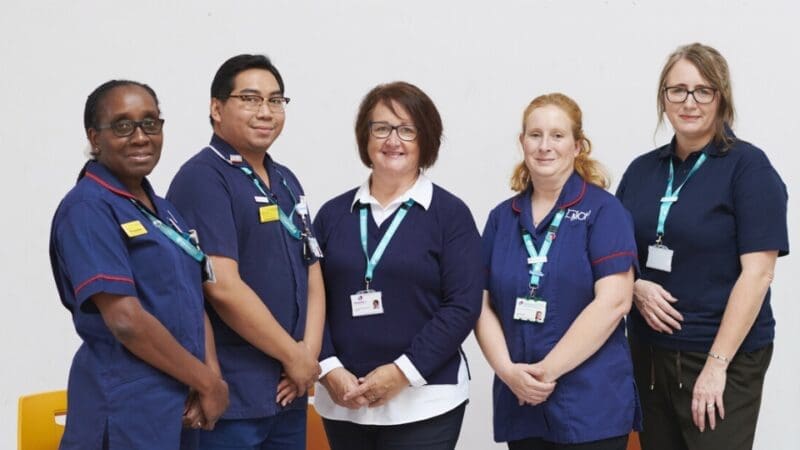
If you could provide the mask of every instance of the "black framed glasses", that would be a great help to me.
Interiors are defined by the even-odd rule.
[[[378,121],[376,122],[369,122],[369,130],[372,136],[379,139],[384,139],[389,137],[393,131],[397,131],[398,138],[404,141],[412,141],[416,139],[417,135],[417,128],[413,125],[402,125],[393,126],[387,122]]]
[[[280,113],[285,112],[286,105],[290,102],[290,98],[279,96],[265,98],[259,95],[253,94],[232,94],[227,97],[237,98],[241,101],[245,110],[253,112],[258,111],[265,102],[266,102],[268,109],[274,113]]]
[[[126,137],[132,135],[135,131],[137,127],[142,129],[145,134],[152,135],[161,134],[164,122],[164,119],[158,118],[146,118],[140,121],[136,121],[128,119],[122,119],[103,125],[99,125],[93,128],[99,130],[110,129],[116,137]]]
[[[671,103],[683,103],[687,100],[689,95],[693,97],[696,103],[701,104],[708,104],[714,101],[718,89],[704,86],[698,86],[693,90],[689,90],[684,86],[667,86],[664,89],[666,99]]]

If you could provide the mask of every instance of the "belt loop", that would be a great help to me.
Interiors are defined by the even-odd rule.
[[[649,346],[650,354],[650,390],[653,391],[655,386],[655,367],[653,349],[652,345]]]
[[[681,354],[680,351],[677,351],[676,358],[676,364],[678,383],[678,389],[682,389],[683,386],[682,381],[681,358]]]

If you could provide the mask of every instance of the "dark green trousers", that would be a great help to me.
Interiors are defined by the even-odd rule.
[[[725,420],[720,420],[717,416],[716,428],[712,431],[708,425],[702,434],[692,421],[691,406],[694,383],[706,361],[708,354],[696,352],[679,352],[631,342],[634,370],[643,412],[643,429],[640,435],[642,450],[748,450],[752,449],[762,393],[763,381],[772,356],[773,344],[752,352],[739,352],[731,361],[728,368],[723,400],[725,411]]]

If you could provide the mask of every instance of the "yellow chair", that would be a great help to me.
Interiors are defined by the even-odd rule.
[[[19,398],[18,409],[18,450],[57,450],[64,431],[64,426],[56,422],[56,417],[67,415],[67,393],[65,389],[60,391],[45,392],[23,396]]]

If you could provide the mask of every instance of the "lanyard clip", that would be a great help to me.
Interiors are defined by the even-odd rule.
[[[656,245],[661,246],[662,244],[662,239],[663,235],[662,233],[658,233],[657,236],[657,238],[655,242]]]
[[[530,285],[529,299],[530,298],[535,298],[536,290],[537,290],[537,286],[533,285]]]
[[[368,291],[370,290],[370,278],[366,278],[365,276],[365,290]]]

